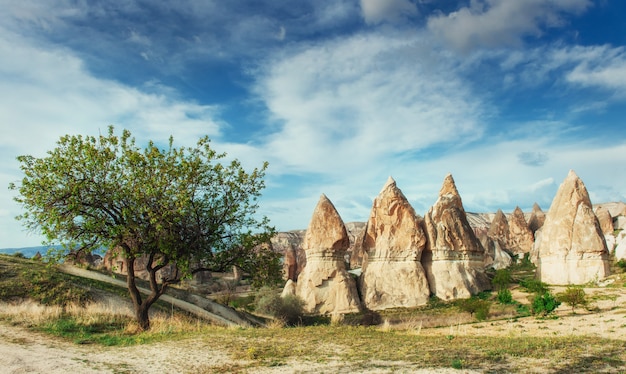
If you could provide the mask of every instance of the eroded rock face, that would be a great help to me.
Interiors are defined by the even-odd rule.
[[[595,213],[598,219],[602,233],[606,235],[607,234],[612,234],[614,230],[613,223],[613,219],[608,209],[602,208],[604,207],[600,207],[596,209]]]
[[[345,252],[349,248],[350,242],[346,228],[341,218],[333,205],[326,196],[322,195],[315,209],[304,239],[303,245],[307,259],[306,265],[298,277],[295,288],[295,293],[304,300],[305,304],[304,308],[307,312],[325,314],[358,312],[360,304],[355,282],[347,272],[345,264]]]
[[[527,225],[523,211],[518,207],[516,207],[509,219],[509,235],[508,250],[515,255],[518,255],[518,258],[522,258],[524,254],[531,252],[534,242],[534,237],[532,232]]]
[[[509,240],[509,236],[510,230],[508,221],[505,215],[501,209],[498,209],[491,223],[488,233],[488,235],[491,239],[499,241],[505,248],[508,246]]]
[[[350,240],[350,246],[347,253],[349,260],[350,269],[361,268],[365,257],[365,252],[363,248],[363,243],[364,235],[366,227],[366,222],[349,222],[345,224],[347,229]]]
[[[626,231],[622,231],[618,233],[618,234],[615,238],[613,246],[615,247],[615,259],[618,261],[623,259],[626,260]]]
[[[531,214],[528,220],[528,227],[535,236],[536,231],[540,229],[543,225],[545,221],[545,214],[537,203],[535,203],[532,210]]]
[[[422,256],[422,263],[426,272],[431,292],[438,297],[445,300],[470,297],[471,295],[490,288],[490,282],[484,272],[484,250],[474,233],[467,220],[460,196],[451,175],[445,177],[437,202],[430,209],[425,218],[425,224],[428,241]]]
[[[422,219],[416,213],[391,176],[378,196],[374,201],[363,239],[363,248],[367,254],[359,284],[364,305],[371,310],[379,310],[397,307],[412,307],[427,304],[430,292],[426,276],[420,260],[422,252],[426,244],[426,237],[422,228]]]
[[[609,274],[608,252],[599,222],[592,209],[588,193],[583,183],[572,169],[559,188],[548,212],[537,248],[538,254],[538,272],[541,281],[550,284],[582,284],[604,278]]]
[[[276,252],[283,254],[284,258],[283,267],[284,278],[296,281],[298,276],[306,264],[306,255],[302,246],[306,232],[306,230],[295,230],[287,232],[278,232],[271,240],[272,246]]]

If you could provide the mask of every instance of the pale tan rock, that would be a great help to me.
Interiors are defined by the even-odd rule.
[[[299,275],[296,284],[296,295],[302,298],[305,303],[304,308],[307,312],[325,314],[350,313],[359,311],[360,304],[355,282],[346,270],[345,259],[345,253],[350,244],[349,238],[344,223],[333,205],[326,196],[322,195],[315,209],[304,239],[303,245],[307,258],[306,266]]]
[[[595,213],[597,217],[600,224],[600,228],[603,234],[609,234],[613,233],[614,229],[613,224],[613,219],[608,209],[602,208],[604,207],[600,207],[596,209]]]
[[[530,217],[528,220],[528,227],[534,235],[538,229],[539,230],[543,225],[545,221],[545,214],[537,203],[534,203],[532,211]]]
[[[618,261],[623,259],[626,260],[626,231],[620,231],[615,238],[614,250],[615,252],[615,259]]]
[[[531,252],[534,242],[534,237],[532,232],[527,225],[523,211],[517,206],[508,220],[509,226],[509,240],[507,249],[520,259],[522,258],[524,254]]]
[[[541,281],[550,284],[582,284],[605,278],[609,273],[608,250],[597,218],[593,211],[587,189],[572,169],[559,188],[546,217],[538,247],[538,273]]]
[[[488,236],[485,235],[480,238],[481,245],[485,248],[484,265],[485,269],[490,267],[496,270],[508,268],[512,263],[512,258],[507,252],[502,249],[501,243],[497,240],[495,240]]]
[[[365,253],[363,248],[363,244],[364,234],[366,227],[366,222],[347,222],[346,227],[350,240],[350,246],[347,252],[349,259],[350,270],[351,269],[361,268],[364,260]]]
[[[488,236],[494,240],[498,240],[506,246],[509,242],[510,230],[508,221],[505,215],[501,209],[498,209],[492,221],[488,232]]]
[[[445,300],[468,297],[479,292],[490,288],[490,282],[484,272],[484,249],[476,237],[467,220],[460,196],[451,175],[447,175],[444,181],[437,202],[430,209],[425,218],[425,223],[427,238],[427,245],[422,255],[422,263],[426,272],[431,292],[438,297]]]
[[[281,297],[284,298],[288,296],[292,296],[296,295],[296,282],[291,279],[288,279],[285,285],[281,294]]]
[[[363,248],[367,255],[363,266],[359,284],[364,305],[371,310],[379,310],[397,307],[413,307],[426,304],[430,293],[427,279],[420,261],[422,252],[426,244],[426,237],[422,228],[422,219],[416,213],[391,176],[374,202],[364,235]]]
[[[279,232],[270,240],[274,251],[283,255],[283,270],[284,278],[296,281],[298,276],[306,264],[306,255],[303,246],[304,237],[306,233],[306,230],[294,230],[286,232]]]

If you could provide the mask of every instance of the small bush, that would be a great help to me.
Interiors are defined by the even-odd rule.
[[[497,295],[497,299],[500,304],[511,304],[513,301],[512,295],[510,291],[510,290],[505,288],[505,289],[500,290]]]
[[[621,259],[616,263],[618,267],[622,269],[622,271],[626,271],[626,261],[625,259]]]
[[[255,302],[256,306],[255,311],[272,316],[281,320],[288,325],[295,325],[301,321],[303,314],[304,301],[296,295],[288,295],[284,298],[276,291],[266,288],[262,288],[257,295]]]
[[[528,278],[530,279],[525,279],[520,281],[520,286],[522,286],[527,292],[543,294],[549,291],[547,284],[544,283],[538,280],[533,278]]]
[[[470,313],[470,316],[474,316],[480,321],[487,319],[489,311],[491,304],[489,301],[478,299],[480,298],[471,297],[473,298],[459,300],[457,303],[458,307],[463,311]]]
[[[501,269],[497,270],[494,277],[492,281],[493,286],[499,291],[508,288],[509,285],[511,281],[511,274],[509,270],[507,269]]]
[[[570,286],[563,292],[558,295],[558,299],[559,301],[569,305],[572,307],[572,312],[573,314],[576,306],[586,306],[588,303],[585,292],[581,287],[572,287]]]
[[[551,313],[561,304],[551,293],[546,291],[542,294],[537,294],[534,298],[532,304],[532,313],[535,315],[541,315],[545,316]]]

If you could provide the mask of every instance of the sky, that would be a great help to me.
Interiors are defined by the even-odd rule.
[[[17,155],[45,156],[62,135],[97,135],[106,132],[109,125],[130,130],[140,144],[165,142],[172,135],[176,146],[190,146],[207,134],[215,149],[241,161],[248,170],[269,162],[264,192],[259,211],[280,231],[306,228],[321,193],[332,201],[345,222],[368,220],[372,202],[391,175],[421,217],[435,202],[445,175],[452,173],[467,212],[510,212],[517,206],[528,212],[536,201],[546,212],[561,182],[572,168],[586,185],[593,203],[626,200],[626,2],[619,0],[299,0],[191,0],[169,1],[127,0],[0,0],[0,187],[0,248],[38,246],[44,238],[25,230],[14,217],[23,212],[7,185],[22,179]]]

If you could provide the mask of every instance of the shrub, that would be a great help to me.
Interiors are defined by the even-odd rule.
[[[473,298],[459,300],[457,303],[458,307],[463,311],[470,313],[470,316],[474,316],[480,321],[487,319],[489,311],[491,304],[489,301],[478,299],[480,298],[471,297]]]
[[[532,313],[535,315],[542,315],[544,316],[551,313],[561,304],[550,292],[547,291],[542,294],[537,294],[534,298],[532,304]]]
[[[520,286],[521,286],[526,289],[527,292],[534,293],[544,294],[544,293],[548,292],[548,285],[538,280],[533,278],[528,278],[530,279],[524,279],[520,281]]]
[[[498,291],[508,288],[509,285],[511,281],[511,274],[509,270],[507,269],[501,269],[497,270],[494,277],[492,281],[492,283],[497,290],[498,288]]]
[[[626,260],[624,259],[619,259],[621,260],[617,261],[617,266],[623,270],[624,271],[626,271]]]
[[[266,288],[262,288],[258,293],[255,302],[256,305],[255,310],[261,313],[266,314],[281,320],[288,325],[294,325],[301,321],[303,314],[304,301],[296,295],[288,295],[283,298],[277,291]]]
[[[511,304],[513,301],[512,295],[510,291],[510,290],[505,288],[505,289],[500,290],[497,295],[497,299],[500,304]]]
[[[573,314],[576,306],[586,306],[588,303],[585,292],[581,287],[570,287],[572,286],[566,288],[566,290],[558,295],[558,299],[559,301],[569,305],[572,307],[572,312]]]

